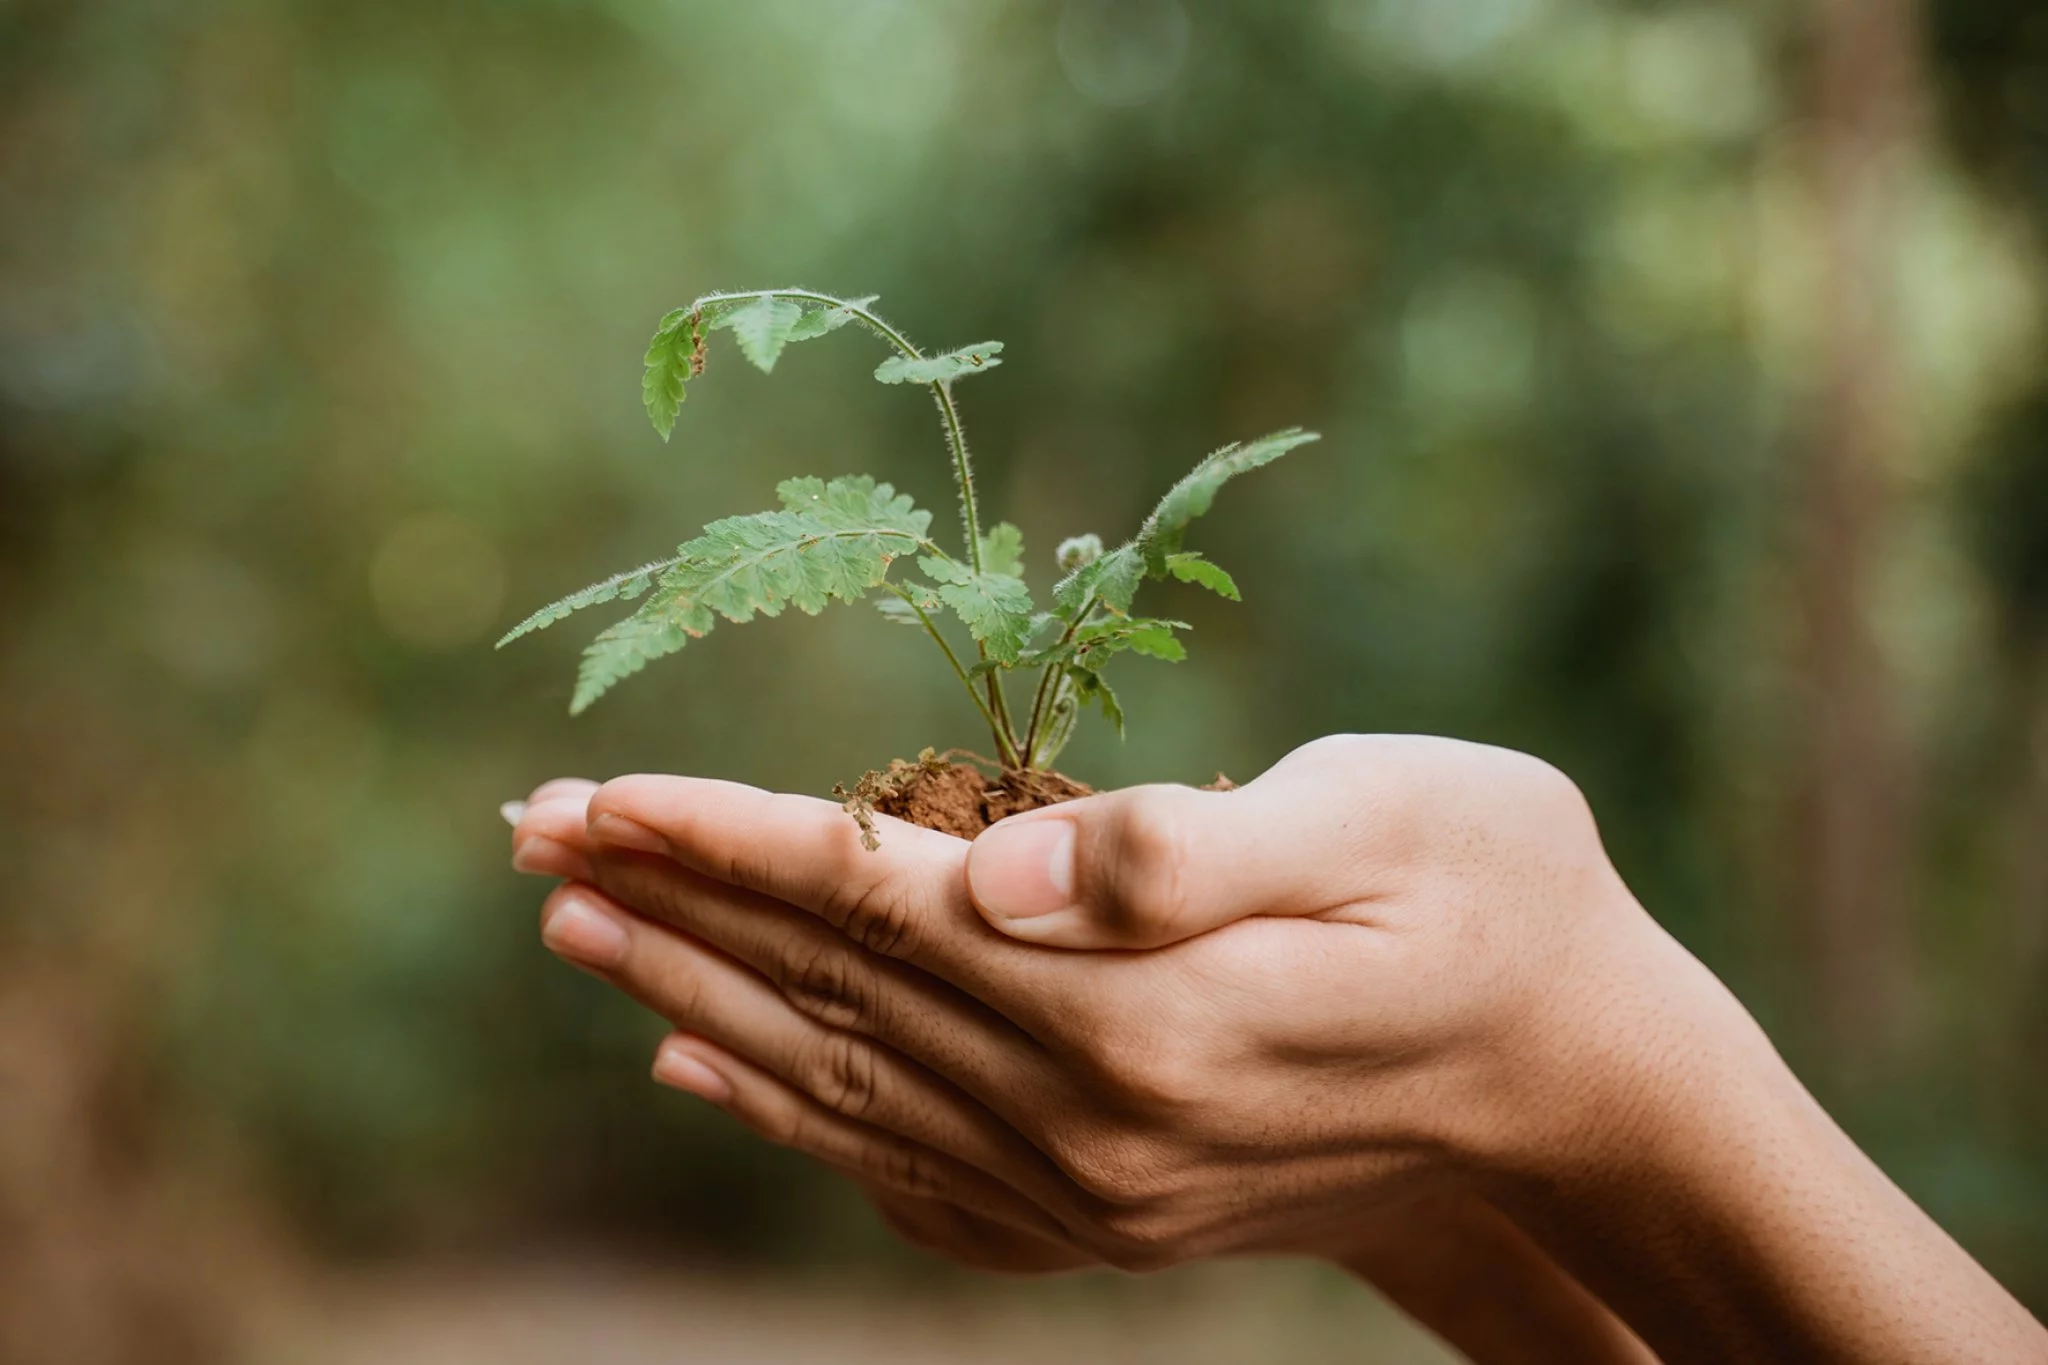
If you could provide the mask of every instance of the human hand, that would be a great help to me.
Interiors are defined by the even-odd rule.
[[[879,1181],[1133,1268],[1226,1251],[1297,1249],[1346,1259],[1373,1211],[1430,1190],[1485,1190],[1550,1246],[1597,1276],[1678,1359],[1755,1337],[1760,1316],[1726,1312],[1730,1288],[1781,1301],[1786,1292],[1722,1245],[1705,1248],[1706,1288],[1683,1280],[1689,1257],[1661,1244],[1698,1159],[1658,1188],[1658,1163],[1686,1145],[1688,1114],[1671,1100],[1672,1057],[1717,1101],[1755,1102],[1762,1144],[1828,1145],[1747,1017],[1626,896],[1569,784],[1531,760],[1445,741],[1348,739],[1315,745],[1228,797],[1146,788],[1017,818],[974,845],[897,826],[869,859],[834,806],[684,779],[623,779],[589,801],[587,832],[612,848],[539,869],[596,883],[617,899],[573,887],[550,901],[549,941],[696,1031],[663,1049],[712,1079],[674,1080],[724,1102],[746,1121]],[[1161,943],[1226,926],[1149,954],[1029,954],[970,918],[965,881],[991,922],[1044,941]],[[620,900],[699,937],[754,969],[758,993],[735,989],[718,956],[623,909]],[[1819,1182],[1809,1203],[1824,1210],[1850,1181]],[[1787,1220],[1753,1209],[1754,1232],[1785,1233]]]
[[[1445,741],[1335,740],[1308,747],[1241,791],[1222,795],[1152,787],[1096,799],[1085,831],[1057,808],[1009,823],[976,844],[971,875],[991,918],[1033,889],[1020,866],[1053,825],[1081,840],[1073,863],[1082,893],[1118,914],[1136,942],[1199,933],[1230,917],[1257,916],[1149,955],[1035,952],[994,932],[971,912],[967,895],[968,844],[926,831],[891,826],[879,855],[863,851],[834,805],[690,779],[622,778],[588,799],[588,834],[610,850],[586,867],[561,867],[729,955],[662,969],[687,975],[706,1034],[739,1026],[704,1007],[709,982],[745,963],[809,1015],[814,1031],[784,1041],[838,1052],[840,1070],[863,1070],[858,1091],[895,1086],[883,1102],[918,1107],[925,1128],[949,1127],[955,1157],[968,1127],[983,1150],[1006,1128],[1010,1164],[1036,1153],[1039,1167],[1006,1182],[1031,1184],[1062,1227],[1096,1234],[1095,1251],[1134,1266],[1247,1249],[1323,1251],[1369,1207],[1454,1179],[1503,1125],[1486,1112],[1517,1069],[1488,1055],[1511,1033],[1526,1054],[1530,1018],[1554,992],[1542,964],[1573,950],[1551,902],[1577,896],[1595,913],[1618,888],[1571,786],[1532,759]],[[1458,802],[1484,801],[1494,825],[1514,823],[1526,850],[1466,849],[1468,864],[1530,862],[1519,943],[1475,953],[1474,936],[1499,933],[1414,871],[1444,833],[1426,827],[1427,811],[1455,806],[1424,783],[1462,784]],[[557,895],[577,919],[606,912],[573,887]],[[1251,851],[1199,869],[1186,862],[1202,846]],[[646,998],[630,955],[607,973]],[[1342,833],[1370,818],[1371,848],[1345,847]],[[876,1043],[916,1064],[916,1072],[888,1065]],[[540,839],[541,800],[520,832]],[[1496,902],[1521,892],[1505,879],[1488,889]],[[1468,867],[1459,886],[1485,883]]]

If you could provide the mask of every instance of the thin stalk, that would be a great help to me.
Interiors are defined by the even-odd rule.
[[[1018,766],[1015,742],[985,702],[958,656],[914,597],[895,584],[884,582],[881,586],[906,603],[917,617],[922,627],[940,649],[987,724],[998,744],[999,756],[1009,766]]]
[[[1025,764],[1027,768],[1034,766],[1037,758],[1037,745],[1047,706],[1058,690],[1056,686],[1049,687],[1056,675],[1064,671],[1064,664],[1052,663],[1042,671],[1035,691],[1028,725],[1023,742]],[[1056,644],[1055,648],[1069,643],[1074,635],[1092,616],[1100,603],[1100,598],[1091,598],[1068,626]]]
[[[956,485],[960,500],[968,563],[976,573],[982,572],[982,554],[977,501],[970,456],[962,423],[947,380],[928,385],[940,414],[955,471]],[[924,360],[923,352],[889,324],[865,308],[843,299],[812,291],[796,289],[715,293],[701,296],[692,307],[700,308],[707,304],[770,297],[821,303],[841,308],[870,331],[896,348],[908,360]]]
[[[940,414],[953,464],[961,510],[967,561],[976,575],[984,570],[977,498],[970,456],[963,425],[948,382],[940,379],[928,385]],[[701,309],[705,304],[769,297],[822,303],[841,308],[873,334],[891,344],[907,359],[922,360],[925,354],[892,326],[862,306],[830,295],[799,289],[714,293],[700,297],[692,307]],[[1006,748],[1014,755],[1018,743],[1000,678],[992,672],[985,678],[986,704],[977,699],[1001,748]],[[977,644],[981,656],[986,659],[986,650]]]

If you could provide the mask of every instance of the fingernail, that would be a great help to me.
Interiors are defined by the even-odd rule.
[[[519,841],[511,859],[514,870],[525,873],[571,879],[588,879],[590,869],[587,861],[580,852],[556,840],[542,836],[533,836]]]
[[[542,928],[543,943],[552,951],[573,963],[598,968],[613,968],[625,957],[629,939],[624,928],[611,916],[579,896],[562,898]]]
[[[996,824],[970,846],[968,869],[970,893],[983,911],[1007,919],[1026,919],[1053,913],[1069,906],[1073,897],[1076,829],[1071,820],[1054,818]]]
[[[499,808],[499,813],[507,824],[516,828],[526,812],[528,803],[524,801],[516,800],[502,803]]]
[[[657,1082],[721,1105],[730,1100],[733,1089],[728,1081],[703,1061],[674,1044],[666,1044],[658,1050],[651,1073]]]
[[[628,818],[610,813],[595,815],[588,823],[588,832],[591,838],[600,842],[639,851],[666,854],[669,850],[668,842],[652,829]]]

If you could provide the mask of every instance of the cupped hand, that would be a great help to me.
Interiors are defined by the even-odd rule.
[[[696,779],[636,776],[531,805],[519,827],[522,866],[573,879],[548,901],[545,936],[558,953],[612,980],[678,1025],[659,1063],[668,1079],[724,1104],[746,1121],[891,1190],[942,1203],[1051,1247],[1137,1269],[1237,1251],[1307,1252],[1343,1258],[1368,1215],[1437,1190],[1474,1188],[1623,1119],[1624,1098],[1598,1068],[1570,991],[1631,974],[1662,938],[1615,878],[1577,791],[1551,768],[1517,754],[1440,739],[1341,737],[1309,745],[1235,793],[1143,787],[1016,817],[974,843],[891,823],[874,855],[836,805]],[[1148,947],[1151,952],[1047,952],[1042,944]],[[1632,994],[1600,990],[1606,1014]]]

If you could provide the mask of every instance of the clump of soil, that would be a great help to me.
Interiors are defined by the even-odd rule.
[[[915,762],[893,760],[886,771],[866,773],[851,793],[841,785],[833,790],[862,829],[862,843],[872,851],[879,844],[874,815],[889,815],[912,824],[971,840],[996,822],[1008,816],[1093,794],[1093,789],[1055,772],[1027,772],[986,765],[997,770],[992,777],[973,763],[954,761],[954,751],[942,756],[926,748]]]
[[[874,815],[888,815],[918,826],[971,840],[995,823],[1009,816],[1095,794],[1093,788],[1056,772],[1011,770],[956,750],[940,756],[927,747],[915,762],[893,759],[886,770],[866,773],[852,791],[837,785],[833,791],[862,830],[862,842],[871,852],[880,846]],[[1235,785],[1221,773],[1203,790],[1228,791]],[[977,760],[973,762],[955,761],[956,754]]]

